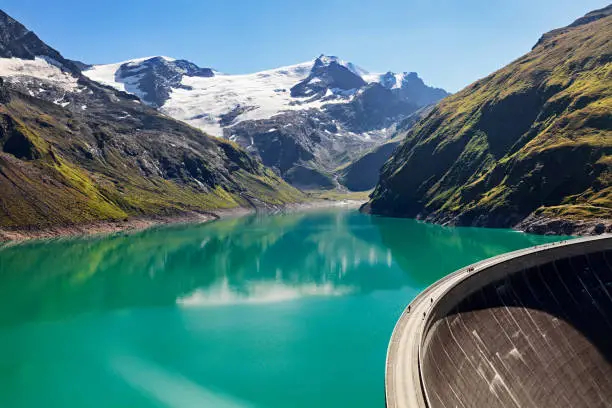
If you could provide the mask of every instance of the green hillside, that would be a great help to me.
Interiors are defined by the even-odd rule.
[[[121,220],[136,216],[161,216],[176,215],[190,211],[203,212],[219,209],[256,206],[260,207],[275,206],[302,200],[302,193],[291,187],[236,145],[208,136],[188,126],[165,117],[130,100],[108,99],[103,109],[94,111],[93,104],[90,110],[77,114],[52,103],[11,90],[0,84],[0,192],[0,228],[33,228],[84,223],[101,220]],[[92,84],[87,84],[101,98],[115,93]],[[116,110],[131,116],[131,121],[111,120]]]
[[[565,28],[553,31],[543,36],[532,51],[500,70],[445,99],[425,118],[405,135],[405,140],[394,156],[383,168],[380,181],[365,209],[374,213],[421,218],[442,223],[499,227],[515,226],[525,219],[553,218],[574,222],[612,219],[612,6],[591,13]]]

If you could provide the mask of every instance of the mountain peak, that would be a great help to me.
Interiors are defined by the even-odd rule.
[[[125,72],[136,69],[141,75],[147,69],[157,71],[158,74],[168,77],[167,79],[171,79],[169,75],[179,75],[207,77],[213,76],[215,72],[210,68],[202,68],[187,60],[181,59],[176,59],[165,56],[153,56],[127,61],[120,64],[119,70]]]
[[[420,86],[425,86],[425,85],[424,81],[420,78],[416,72],[404,72],[403,75],[403,83],[410,83],[417,84]]]
[[[0,11],[0,58],[18,58],[28,60],[33,60],[37,57],[43,58],[49,61],[55,61],[58,67],[73,74],[79,74],[80,70],[74,63],[62,57],[60,53],[46,44],[33,32],[1,10]]]
[[[425,85],[410,87],[404,87],[404,76],[419,79],[417,75],[388,72],[387,74],[360,74],[368,72],[336,56],[322,54],[317,57],[305,62],[247,74],[223,74],[208,68],[201,68],[189,61],[160,56],[140,58],[113,64],[92,66],[82,72],[91,79],[138,96],[144,103],[157,108],[178,119],[183,120],[212,134],[220,136],[230,127],[242,121],[266,120],[279,113],[294,110],[320,109],[323,103],[349,103],[356,99],[371,99],[376,95],[383,95],[393,101],[407,101],[419,106],[430,104],[447,95],[444,91],[431,88]],[[376,89],[368,91],[367,98],[360,96],[370,84],[381,86],[392,92],[380,92]],[[409,85],[416,81],[408,80]]]
[[[5,11],[0,10],[0,41],[3,45],[8,43],[12,41],[18,40],[28,35],[32,32],[20,23],[4,12]]]
[[[358,66],[351,62],[346,61],[336,56],[322,54],[315,59],[314,66],[328,66],[332,64],[336,64],[342,66],[346,68],[355,74],[361,77],[368,74],[368,71]]]
[[[350,62],[346,62],[335,56],[327,56],[323,54],[316,58],[309,75],[302,81],[291,88],[291,97],[306,97],[312,99],[320,99],[327,96],[330,91],[334,94],[334,89],[342,93],[360,88],[367,84],[361,74],[366,72]]]

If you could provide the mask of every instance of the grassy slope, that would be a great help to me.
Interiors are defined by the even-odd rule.
[[[115,135],[129,130],[111,126],[101,130],[85,117],[79,117],[55,105],[17,93],[12,93],[0,107],[0,227],[19,228],[38,228],[56,225],[69,225],[104,220],[120,220],[135,216],[162,216],[178,214],[189,211],[205,211],[242,206],[272,206],[304,200],[304,195],[284,182],[234,144],[211,138],[182,124],[160,117],[165,131],[184,136],[185,140],[215,176],[214,180],[204,185],[195,181],[188,183],[176,177],[144,174],[135,157],[130,156],[127,145],[116,142]],[[166,148],[167,143],[144,141],[145,135],[134,133],[134,147],[146,152],[150,148]],[[94,127],[104,137],[109,136],[106,144],[100,148],[101,140],[92,136]],[[98,155],[89,153],[97,142],[102,154]],[[186,165],[178,160],[179,166]]]
[[[594,19],[595,13],[567,28],[554,31],[544,36],[532,51],[509,65],[444,100],[406,135],[406,140],[383,170],[380,183],[373,194],[369,206],[372,212],[408,216],[423,216],[436,221],[449,221],[461,224],[496,226],[511,226],[531,214],[547,214],[571,219],[612,218],[612,17],[608,8],[598,12],[604,18]]]

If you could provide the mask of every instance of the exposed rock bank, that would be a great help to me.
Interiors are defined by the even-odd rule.
[[[608,219],[576,220],[571,220],[559,218],[552,218],[534,215],[526,218],[514,227],[515,229],[529,233],[545,235],[571,235],[575,236],[590,235],[596,235],[612,232],[612,220]]]

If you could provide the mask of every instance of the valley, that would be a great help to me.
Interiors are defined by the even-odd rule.
[[[385,0],[376,3],[312,0],[308,2],[268,1],[197,2],[183,1],[74,2],[67,0],[5,0],[0,11],[0,376],[0,407],[260,408],[375,407],[412,408],[556,406],[584,408],[609,402],[612,347],[606,330],[612,328],[612,254],[612,7],[599,0],[566,1],[448,2]]]
[[[217,218],[222,212],[273,211],[314,201],[348,200],[353,191],[363,199],[373,189],[363,211],[388,216],[410,217],[441,224],[512,228],[543,234],[592,234],[612,230],[610,191],[611,160],[611,6],[588,14],[569,26],[545,34],[528,54],[453,95],[427,84],[414,72],[373,73],[335,56],[321,55],[310,61],[249,74],[227,74],[211,67],[201,67],[187,60],[156,56],[98,65],[68,59],[10,16],[0,11],[0,228],[5,238],[66,231],[112,230],[174,221]]]

